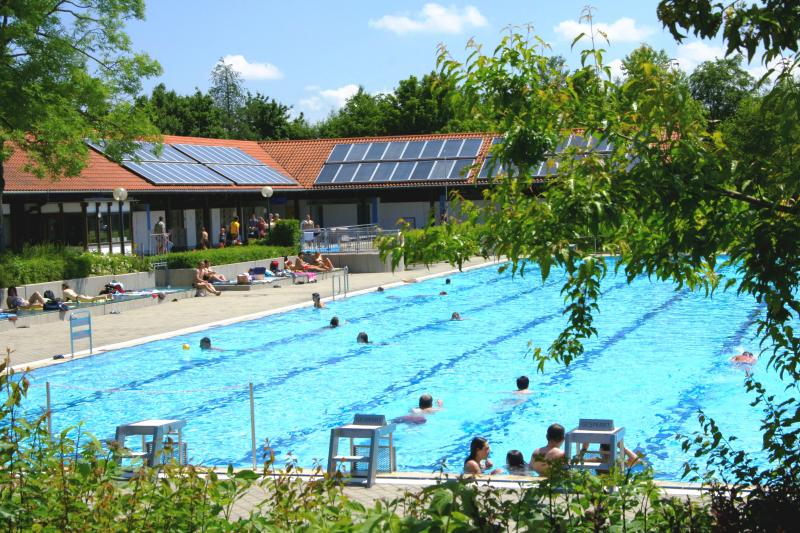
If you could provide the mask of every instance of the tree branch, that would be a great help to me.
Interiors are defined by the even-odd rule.
[[[68,41],[64,41],[67,45],[77,52],[83,55],[89,59],[95,62],[102,67],[107,70],[112,70],[108,64],[102,60],[94,56],[85,50],[79,47]],[[51,38],[53,37],[37,30],[36,35],[45,38]]]
[[[768,209],[790,214],[796,214],[795,206],[789,206],[784,204],[776,203],[755,197],[733,190],[727,189],[714,185],[706,184],[704,189],[720,193],[724,196],[744,202],[761,209]]]

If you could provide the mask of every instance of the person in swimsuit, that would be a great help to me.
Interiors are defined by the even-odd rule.
[[[547,475],[548,471],[559,463],[563,462],[565,455],[561,447],[564,441],[565,433],[564,427],[559,424],[553,424],[548,427],[546,435],[547,443],[545,447],[535,449],[531,456],[530,464],[531,468],[541,475]]]
[[[325,308],[325,305],[321,300],[320,294],[316,292],[312,294],[313,307],[317,309],[321,309]]]
[[[730,359],[732,363],[743,364],[754,364],[758,361],[754,354],[748,351],[744,351],[743,353],[735,356]]]
[[[28,301],[18,295],[16,287],[8,287],[7,296],[7,307],[12,310],[19,309],[28,309],[35,306],[42,306],[45,302],[45,298],[38,292],[34,292],[30,297]]]
[[[294,264],[294,272],[306,272],[310,271],[315,272],[323,272],[327,271],[325,268],[305,262],[299,255]]]
[[[526,376],[521,376],[516,379],[517,390],[513,392],[519,394],[530,394],[531,392],[528,387],[529,387],[529,378]]]
[[[64,301],[85,302],[91,302],[104,301],[109,300],[111,296],[107,294],[96,296],[91,296],[79,294],[66,283],[62,283],[62,290]]]
[[[470,452],[464,463],[464,473],[470,475],[477,475],[482,474],[493,467],[491,460],[489,460],[490,447],[488,441],[481,437],[476,437],[471,441],[470,448]],[[502,469],[495,469],[488,473],[491,475],[502,473]]]
[[[331,271],[335,269],[330,259],[322,256],[321,252],[316,252],[313,259],[313,264],[321,268],[325,271]]]

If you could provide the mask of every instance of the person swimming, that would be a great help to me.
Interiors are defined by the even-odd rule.
[[[506,467],[510,475],[528,475],[528,466],[521,451],[515,449],[508,452],[506,458]]]
[[[516,379],[517,390],[513,393],[520,394],[530,394],[531,392],[528,387],[529,387],[529,378],[523,375]]]
[[[313,307],[317,309],[320,309],[325,308],[325,303],[321,302],[321,298],[319,293],[316,292],[312,294]]]
[[[384,288],[380,286],[377,288],[377,292],[384,292]]]
[[[458,321],[462,320],[461,316],[460,315],[458,312],[453,312],[450,319],[452,321]]]
[[[449,294],[445,291],[441,291],[439,294],[439,296],[444,296]]]
[[[757,360],[756,356],[752,353],[748,351],[744,351],[743,353],[735,356],[731,357],[730,361],[737,364],[756,364]]]
[[[210,337],[203,337],[200,341],[200,349],[203,350],[212,350],[223,351],[221,350],[223,349],[212,346]]]
[[[329,326],[331,329],[336,328],[339,326],[340,322],[339,323],[339,319],[337,316],[333,316],[330,321]]]
[[[362,331],[358,333],[357,338],[357,343],[362,344],[369,344],[370,342],[367,333]]]
[[[445,283],[446,285],[450,285],[451,284],[451,280],[450,278],[446,278]]]

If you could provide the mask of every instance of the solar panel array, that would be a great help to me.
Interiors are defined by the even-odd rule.
[[[411,181],[440,181],[465,179],[469,168],[474,164],[482,143],[482,138],[462,138],[410,141],[390,141],[340,144],[334,145],[314,184],[381,183],[391,183]]]
[[[571,134],[560,142],[546,160],[540,163],[531,176],[537,178],[544,178],[556,176],[559,166],[559,159],[564,152],[569,149],[574,149],[579,153],[593,152],[602,155],[608,155],[612,149],[611,143],[604,139],[599,140],[595,137],[576,134]],[[490,154],[485,158],[477,179],[487,179],[507,172],[504,165],[491,165],[495,158]],[[495,137],[492,142],[492,146],[502,143],[502,137]]]
[[[160,154],[156,155],[154,143],[140,142],[136,151],[123,159],[122,165],[154,184],[163,185],[295,185],[295,181],[238,148],[230,147],[178,144],[164,144]],[[88,143],[96,149],[104,153],[105,144]]]

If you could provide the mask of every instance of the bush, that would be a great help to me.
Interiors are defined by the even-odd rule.
[[[298,251],[299,249],[301,235],[300,224],[299,220],[289,219],[281,219],[271,230],[271,235],[258,241],[258,244],[270,246],[282,246],[295,247]]]
[[[297,247],[250,245],[248,246],[237,246],[173,253],[152,257],[150,261],[166,261],[169,268],[196,268],[199,261],[208,260],[215,265],[261,260],[295,254]]]

